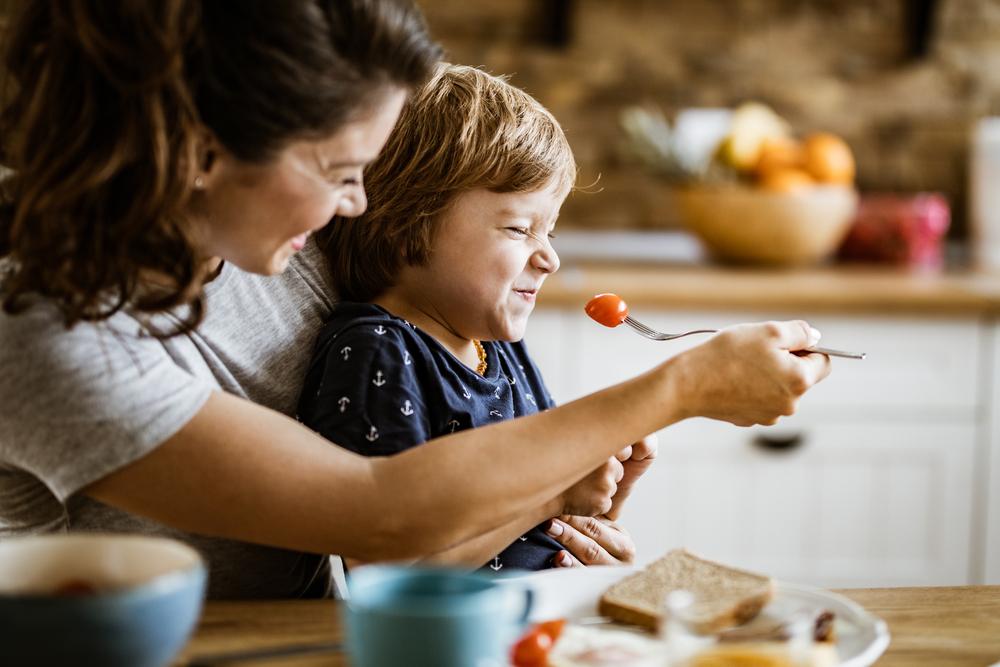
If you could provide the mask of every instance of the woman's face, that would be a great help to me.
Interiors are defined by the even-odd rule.
[[[559,269],[559,259],[550,242],[550,236],[566,193],[565,189],[551,185],[535,191],[522,193],[499,193],[478,189],[458,195],[443,215],[435,229],[429,261],[421,267],[407,267],[402,273],[403,288],[412,300],[421,301],[421,310],[435,313],[441,324],[462,338],[515,341],[522,338],[538,292],[547,276]]]
[[[390,88],[375,107],[361,114],[330,136],[319,140],[304,140],[291,143],[273,160],[262,165],[239,161],[222,151],[204,175],[202,189],[197,191],[191,209],[201,240],[200,247],[207,257],[221,258],[251,272],[270,275],[284,271],[292,255],[303,247],[309,234],[323,227],[336,215],[357,217],[365,210],[367,203],[362,181],[362,171],[381,149],[397,120],[406,96],[403,89]]]

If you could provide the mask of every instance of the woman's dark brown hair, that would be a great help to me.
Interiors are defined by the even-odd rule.
[[[0,212],[0,265],[6,264],[2,302],[7,313],[22,311],[29,295],[39,294],[58,303],[69,327],[81,320],[101,320],[126,306],[151,314],[189,302],[190,313],[177,333],[196,327],[203,313],[200,264],[182,214],[190,195],[198,160],[197,149],[206,129],[237,159],[265,163],[292,140],[327,136],[376,99],[387,84],[415,87],[427,79],[440,55],[417,9],[407,0],[42,0],[28,2],[10,26],[5,58],[4,104],[0,118],[0,161],[15,174],[5,182],[5,203]],[[167,287],[156,292],[140,288],[143,277],[153,275]]]

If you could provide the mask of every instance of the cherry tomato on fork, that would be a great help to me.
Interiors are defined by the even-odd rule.
[[[629,314],[628,307],[624,300],[618,295],[610,293],[603,293],[595,296],[589,300],[585,307],[586,314],[602,325],[613,328],[621,324]]]

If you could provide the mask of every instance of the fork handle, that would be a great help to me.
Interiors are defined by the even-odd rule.
[[[812,347],[803,351],[821,353],[828,356],[852,359],[862,360],[866,358],[866,353],[857,353],[822,347]]]

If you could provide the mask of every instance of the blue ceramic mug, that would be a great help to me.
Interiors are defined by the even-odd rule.
[[[480,573],[455,570],[373,565],[353,570],[349,581],[350,598],[345,606],[347,647],[354,667],[501,667],[508,664],[509,647],[523,629],[532,605],[531,591]]]

